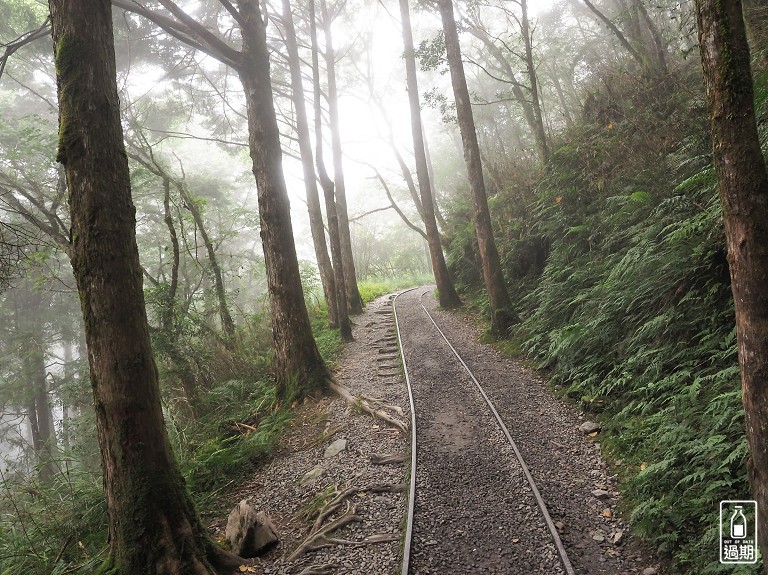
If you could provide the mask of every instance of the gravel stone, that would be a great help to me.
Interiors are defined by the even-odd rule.
[[[360,545],[340,544],[310,552],[290,562],[286,559],[304,539],[313,521],[301,517],[301,513],[334,489],[408,483],[407,464],[374,465],[369,459],[372,454],[409,453],[410,436],[367,414],[363,413],[336,396],[319,399],[308,399],[297,410],[291,430],[272,459],[259,467],[252,479],[235,489],[222,504],[222,514],[210,523],[214,535],[223,536],[227,511],[244,498],[255,508],[268,511],[282,539],[278,547],[267,554],[257,565],[258,571],[275,575],[297,574],[311,565],[329,565],[335,575],[391,575],[399,572],[400,556],[401,523],[406,512],[406,493],[360,493],[350,498],[361,521],[352,523],[330,535],[340,540],[361,542],[367,537],[385,533],[398,535],[397,540]],[[381,375],[377,360],[380,350],[386,349],[388,354],[397,353],[391,297],[384,297],[368,304],[364,312],[354,318],[353,333],[355,340],[347,346],[334,373],[336,380],[350,389],[354,395],[374,397],[409,412],[408,395],[400,369]],[[346,442],[346,449],[336,456],[325,458],[327,446]],[[301,480],[311,473],[313,479],[308,483]],[[335,513],[324,524],[338,517]]]
[[[327,459],[334,457],[346,449],[347,443],[347,439],[339,439],[330,444],[326,449],[324,453],[324,458]]]

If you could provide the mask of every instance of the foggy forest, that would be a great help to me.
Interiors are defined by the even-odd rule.
[[[768,136],[768,0],[0,0],[0,572],[4,575],[282,573],[447,573],[533,573],[754,574],[767,572],[761,557],[768,553],[768,173],[763,155]],[[574,445],[543,438],[529,468],[551,510],[542,512],[563,558],[558,570],[526,568],[525,539],[480,568],[430,562],[447,535],[424,535],[417,518],[410,572],[407,557],[411,540],[417,431],[408,365],[427,358],[435,345],[422,342],[413,359],[406,353],[406,294],[415,287],[433,306],[507,364],[519,366],[565,414]],[[273,468],[286,468],[285,493],[268,497],[280,543],[250,555],[232,542],[227,516]],[[355,443],[356,424],[393,439],[402,457],[382,460],[400,475],[363,488],[351,446],[373,461],[374,443]],[[721,502],[752,502],[754,513],[728,516],[734,546],[733,518],[755,523],[750,555],[728,557]],[[358,386],[351,370],[365,360],[366,347],[402,391],[404,404]],[[551,469],[558,481],[583,488],[604,531],[574,524],[567,499],[546,478]],[[311,475],[290,457],[319,450],[341,436],[350,444]],[[365,511],[385,502],[394,522],[387,533],[367,533]],[[536,441],[537,431],[516,432],[514,413],[505,416],[514,441]],[[391,565],[360,557],[390,545]],[[567,459],[591,459],[597,454],[582,478]],[[339,481],[329,479],[334,460],[350,465]],[[377,358],[373,345],[383,341],[399,354]],[[467,419],[463,411],[448,415],[448,428]],[[511,409],[542,417],[544,407]],[[462,530],[461,520],[449,519],[445,531]],[[456,378],[433,373],[437,387]]]

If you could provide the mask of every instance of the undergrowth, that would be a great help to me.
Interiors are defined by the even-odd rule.
[[[611,98],[634,104],[605,124],[587,118],[560,138],[547,169],[534,180],[533,190],[520,190],[520,184],[512,180],[494,197],[493,212],[508,281],[523,322],[504,346],[509,354],[523,353],[549,374],[556,389],[602,423],[602,451],[616,464],[632,529],[668,560],[670,572],[706,575],[718,573],[758,574],[762,565],[724,566],[718,563],[719,500],[751,499],[747,476],[747,451],[737,356],[734,315],[723,228],[702,99],[693,92],[674,91],[658,109],[639,101],[648,90],[626,86],[618,97],[615,85]],[[485,305],[476,258],[462,204],[454,210],[455,234],[448,260],[471,305],[482,314]],[[756,80],[757,108],[765,118],[768,82],[764,74]],[[525,205],[526,220],[505,206],[531,198]]]
[[[252,473],[256,465],[271,455],[291,419],[291,406],[280,402],[269,371],[272,354],[264,333],[266,323],[257,318],[250,330],[243,331],[238,351],[230,353],[214,349],[202,340],[187,352],[197,360],[196,371],[201,383],[195,403],[196,417],[192,418],[186,402],[179,400],[175,371],[163,368],[164,410],[169,436],[178,462],[199,511],[205,512],[214,508],[223,493],[239,484]],[[56,458],[60,471],[48,484],[18,470],[9,472],[7,461],[0,468],[0,574],[9,575],[84,573],[95,572],[107,553],[107,520],[101,476],[95,444],[95,429],[92,414],[80,415],[79,445],[70,453],[60,452]],[[321,306],[312,308],[313,331],[324,359],[332,366],[343,347],[337,331],[328,329]],[[217,372],[225,379],[215,380]]]
[[[428,285],[434,283],[434,277],[425,275],[417,275],[395,278],[369,278],[358,283],[359,292],[365,304],[381,296],[406,288],[423,285]]]

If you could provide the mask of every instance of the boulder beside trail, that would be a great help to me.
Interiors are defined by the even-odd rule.
[[[233,508],[229,515],[225,532],[225,536],[230,545],[233,552],[243,558],[251,558],[263,554],[279,542],[276,528],[267,514],[263,511],[257,512],[248,504],[247,500],[243,500]]]
[[[592,421],[586,421],[579,426],[579,431],[585,434],[591,434],[589,433],[600,432],[601,428],[600,424]]]

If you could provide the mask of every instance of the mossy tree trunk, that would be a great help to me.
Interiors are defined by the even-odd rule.
[[[494,237],[484,181],[480,152],[462,60],[460,44],[451,0],[438,0],[445,40],[447,57],[455,99],[457,116],[462,141],[464,158],[467,167],[470,189],[473,201],[473,216],[481,261],[484,281],[489,299],[491,330],[495,335],[504,336],[517,319],[511,308],[511,304],[501,265],[500,259]]]
[[[449,273],[444,256],[435,214],[435,204],[433,200],[422,125],[416,68],[415,55],[408,0],[399,0],[406,72],[406,78],[411,118],[411,128],[419,190],[421,198],[421,213],[425,227],[431,263],[437,287],[440,305],[446,309],[460,306],[461,302]]]
[[[754,498],[758,507],[758,541],[763,557],[768,557],[768,174],[760,145],[755,118],[750,57],[740,0],[696,0],[696,9],[700,48],[710,112],[714,162],[724,216],[730,273],[735,306],[737,337],[747,435],[750,450],[749,473]]]
[[[123,140],[116,83],[111,7],[108,0],[50,0],[60,111],[58,159],[65,167],[71,218],[71,257],[83,313],[109,523],[110,563],[113,571],[125,575],[196,575],[213,573],[217,565],[231,570],[243,561],[217,548],[207,536],[192,503],[171,450],[164,425],[156,367],[151,350],[135,231],[135,209],[132,202],[128,166]]]
[[[240,13],[243,42],[239,75],[245,91],[249,129],[249,147],[257,185],[261,236],[264,253],[270,304],[272,330],[276,353],[278,383],[283,396],[303,395],[325,387],[330,378],[330,374],[320,354],[313,336],[302,289],[290,214],[289,200],[282,167],[282,154],[272,92],[269,65],[269,54],[266,39],[266,27],[257,0],[239,0],[237,4]]]

